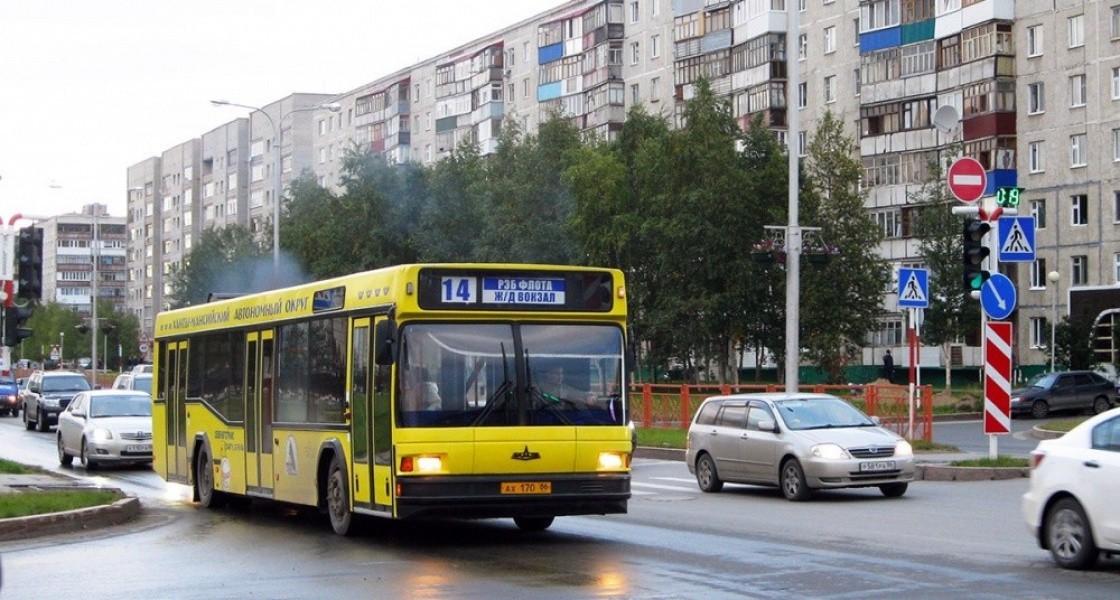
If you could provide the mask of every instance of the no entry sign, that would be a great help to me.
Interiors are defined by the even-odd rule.
[[[947,181],[950,192],[961,201],[971,203],[982,197],[986,188],[986,173],[982,165],[975,159],[968,157],[962,157],[954,161],[948,170]]]

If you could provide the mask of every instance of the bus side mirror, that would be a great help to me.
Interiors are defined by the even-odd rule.
[[[392,318],[387,318],[375,323],[374,340],[375,364],[382,366],[392,365],[395,360],[395,353],[397,332],[397,328],[395,322]]]

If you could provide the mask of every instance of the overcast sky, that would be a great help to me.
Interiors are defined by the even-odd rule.
[[[219,99],[260,106],[295,92],[339,94],[565,3],[559,0],[0,0],[0,224],[6,225],[14,214],[49,216],[78,211],[85,203],[104,202],[113,216],[125,216],[126,168],[245,114],[237,109],[212,107],[208,100]]]

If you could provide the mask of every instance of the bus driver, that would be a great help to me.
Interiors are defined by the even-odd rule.
[[[564,380],[564,369],[558,366],[547,368],[544,374],[544,378],[538,384],[541,391],[547,396],[553,396],[559,399],[570,400],[580,400],[590,405],[594,405],[597,397],[592,393],[587,391],[583,391],[566,384]]]

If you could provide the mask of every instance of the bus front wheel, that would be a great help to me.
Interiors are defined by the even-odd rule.
[[[207,450],[201,450],[196,461],[195,474],[195,483],[200,504],[203,508],[218,508],[224,503],[225,495],[214,488],[215,479],[213,463]]]
[[[353,517],[349,504],[348,481],[345,469],[339,456],[335,455],[332,459],[330,464],[327,481],[326,500],[327,510],[332,528],[336,534],[345,536],[350,533]]]

